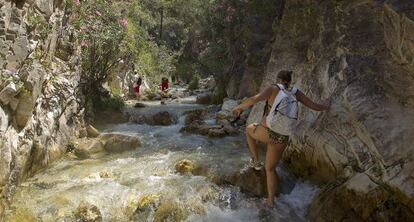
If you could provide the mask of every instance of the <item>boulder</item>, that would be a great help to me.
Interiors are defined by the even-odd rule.
[[[259,171],[257,171],[251,168],[250,168],[237,172],[232,173],[224,177],[224,182],[236,186],[240,187],[240,189],[244,192],[245,192],[258,196],[262,197],[266,195],[267,193],[267,188],[266,175],[264,169]]]
[[[170,125],[177,123],[178,120],[177,117],[167,111],[161,111],[152,116],[152,123],[155,125],[161,125],[165,126]]]
[[[227,133],[224,129],[224,128],[217,129],[215,128],[211,128],[213,129],[209,129],[208,134],[209,137],[223,137],[227,135]]]
[[[193,171],[194,167],[192,161],[186,159],[182,159],[184,160],[181,160],[177,163],[175,165],[175,169],[177,173],[184,174],[191,173]]]
[[[103,144],[100,140],[96,139],[83,139],[79,141],[78,141],[73,152],[78,158],[83,159],[89,158],[92,154],[100,153],[101,152],[105,151]]]
[[[232,113],[233,108],[235,108],[239,103],[239,101],[230,99],[225,99],[223,103],[220,111],[216,114],[216,118],[218,121],[223,120],[230,120],[234,119],[234,117]]]
[[[211,92],[207,92],[197,95],[196,99],[196,103],[199,104],[206,104],[204,105],[210,104],[212,103],[212,99],[213,95]]]
[[[229,135],[234,135],[235,131],[234,131],[227,127],[227,128],[221,125],[212,125],[206,124],[202,122],[197,121],[193,121],[192,123],[181,128],[180,131],[181,132],[193,133],[207,136],[212,137],[223,137]]]
[[[198,110],[193,110],[184,112],[184,115],[186,115],[185,120],[185,125],[189,125],[196,121],[198,125],[199,124],[203,123],[204,118],[207,113],[206,110],[202,109],[196,109]]]
[[[75,217],[77,221],[88,222],[101,222],[102,220],[102,215],[98,207],[85,201],[82,201],[77,208],[75,213]]]
[[[135,103],[134,107],[137,108],[143,108],[148,106],[142,103],[138,103],[140,102],[136,103]]]
[[[186,221],[184,220],[188,218],[188,213],[183,206],[176,202],[171,201],[167,201],[162,203],[161,204],[156,211],[154,215],[154,222],[175,221],[175,222]]]
[[[96,128],[91,125],[88,124],[86,127],[87,135],[88,137],[95,138],[99,136],[100,134],[100,133]]]
[[[133,150],[140,146],[140,142],[138,138],[137,137],[120,134],[112,133],[108,133],[110,134],[102,134],[99,138],[99,139],[104,145],[104,149],[109,152],[113,152],[116,153],[131,150]]]

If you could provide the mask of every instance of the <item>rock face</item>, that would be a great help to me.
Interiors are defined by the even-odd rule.
[[[275,25],[276,34],[271,57],[262,80],[262,89],[275,81],[278,71],[287,69],[294,71],[294,83],[302,91],[317,102],[329,98],[332,102],[331,112],[317,113],[305,107],[300,107],[300,120],[292,144],[284,154],[284,162],[295,174],[324,183],[331,182],[340,184],[333,189],[324,189],[315,201],[328,197],[328,201],[318,202],[319,206],[313,208],[320,212],[318,220],[328,220],[335,215],[339,218],[375,220],[379,214],[391,220],[394,215],[404,215],[402,221],[409,221],[414,212],[414,182],[412,178],[413,161],[412,136],[414,132],[414,87],[414,59],[414,18],[412,12],[412,1],[308,1],[286,0],[281,18]],[[253,110],[248,122],[258,121],[262,114],[263,104],[258,104]],[[402,212],[394,214],[386,208],[373,207],[394,201]],[[371,199],[374,194],[380,196],[378,200]],[[370,200],[365,205],[360,204],[362,200]],[[313,219],[317,219],[315,213]]]
[[[10,1],[0,1],[0,142],[0,190],[1,194],[0,205],[0,221],[3,213],[4,200],[10,197],[11,187],[16,185],[25,178],[61,156],[65,151],[65,146],[72,138],[78,134],[80,126],[83,125],[82,97],[79,93],[80,67],[78,63],[79,52],[73,39],[66,37],[76,35],[67,23],[69,15],[65,13],[63,5],[65,1]],[[67,51],[66,56],[71,59],[66,62],[55,56],[55,51],[62,51],[59,42],[71,45],[73,50]],[[31,24],[34,18],[45,23],[48,29],[44,37],[40,36],[35,24]],[[44,52],[43,56],[40,52]]]

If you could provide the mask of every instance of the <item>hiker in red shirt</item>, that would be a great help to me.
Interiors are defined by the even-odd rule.
[[[137,100],[139,100],[140,96],[139,94],[140,90],[140,87],[142,83],[142,78],[140,77],[139,76],[137,80],[133,85],[133,91],[135,95]]]
[[[169,87],[169,83],[168,78],[164,77],[163,76],[161,83],[161,91],[163,91],[163,92],[167,91]]]

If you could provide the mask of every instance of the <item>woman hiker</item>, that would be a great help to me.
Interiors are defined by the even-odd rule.
[[[137,80],[133,85],[133,91],[135,95],[137,100],[139,100],[140,96],[140,89],[142,82],[142,78],[139,76]]]
[[[267,181],[268,197],[266,203],[267,207],[273,207],[277,181],[276,167],[281,157],[283,152],[289,141],[289,137],[294,129],[297,119],[298,111],[297,100],[313,110],[320,111],[325,111],[329,109],[329,106],[315,103],[299,90],[295,87],[290,87],[292,71],[280,71],[277,76],[279,83],[266,88],[265,90],[254,96],[249,98],[233,109],[233,115],[239,117],[243,110],[255,104],[260,101],[267,101],[261,122],[251,124],[246,127],[246,134],[248,147],[251,155],[251,162],[248,164],[256,170],[261,170],[262,166],[259,162],[256,144],[257,141],[267,144],[267,149],[266,153],[265,166]]]

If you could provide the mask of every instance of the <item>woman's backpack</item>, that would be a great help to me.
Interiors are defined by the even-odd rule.
[[[275,99],[271,109],[266,119],[266,123],[269,128],[273,131],[279,134],[284,135],[291,135],[296,124],[298,117],[298,102],[295,95],[298,90],[295,86],[290,90],[285,89],[285,87],[281,84],[277,84],[280,90],[278,94]]]

